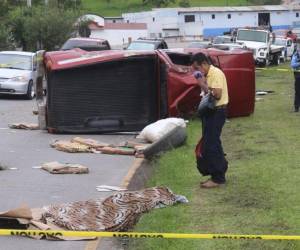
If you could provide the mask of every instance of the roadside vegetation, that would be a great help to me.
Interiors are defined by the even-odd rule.
[[[133,12],[140,11],[146,11],[156,7],[181,7],[220,6],[236,6],[253,5],[276,4],[280,4],[282,0],[105,0],[101,1],[89,0],[81,0],[83,9],[91,13],[98,14],[104,16],[119,16],[123,13]]]
[[[206,190],[199,188],[199,181],[206,179],[200,176],[196,169],[194,151],[195,146],[200,136],[201,130],[200,120],[192,120],[188,127],[189,138],[186,145],[164,155],[153,163],[156,172],[146,186],[166,185],[176,193],[186,195],[191,202],[186,205],[180,205],[163,209],[158,209],[142,217],[134,231],[139,232],[208,233],[257,234],[300,235],[300,198],[299,194],[300,172],[300,156],[299,152],[300,144],[300,135],[299,131],[300,117],[299,113],[292,112],[293,88],[293,76],[291,72],[271,71],[283,65],[257,72],[257,90],[272,90],[276,92],[262,97],[256,103],[256,109],[254,114],[248,117],[231,119],[226,123],[223,133],[223,142],[229,163],[228,182],[224,188]],[[237,250],[270,249],[274,250],[293,249],[300,249],[300,242],[292,241],[229,240],[179,240],[149,239],[137,239],[130,241],[130,249],[156,249],[173,250],[177,249],[226,250]]]
[[[81,9],[80,1],[76,2],[72,0],[55,0],[49,1],[49,5],[45,5],[44,0],[32,0],[32,8],[26,6],[26,1],[8,0],[6,1],[0,1],[0,50],[4,50],[20,48],[26,51],[35,51],[40,49],[53,50],[58,48],[69,38],[75,35],[78,30],[78,26],[80,26],[80,22],[76,22],[83,13]]]

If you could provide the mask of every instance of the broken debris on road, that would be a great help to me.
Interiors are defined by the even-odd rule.
[[[10,123],[9,128],[13,129],[17,129],[32,130],[39,130],[39,126],[38,124],[28,123],[13,123],[15,124],[11,124]]]
[[[85,166],[78,164],[65,163],[53,162],[49,162],[41,165],[41,169],[45,170],[52,174],[84,174],[89,173],[89,168]]]

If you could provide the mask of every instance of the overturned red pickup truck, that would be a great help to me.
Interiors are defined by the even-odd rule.
[[[228,117],[247,116],[254,112],[255,94],[255,69],[251,52],[239,50],[230,51],[224,51],[213,49],[192,49],[162,50],[149,52],[113,51],[88,52],[78,49],[69,51],[51,52],[45,54],[44,61],[46,68],[47,85],[46,116],[47,130],[54,133],[98,133],[109,132],[138,131],[156,120],[172,116],[184,116],[194,112],[200,100],[200,89],[189,68],[191,56],[195,53],[202,52],[208,55],[214,65],[222,69],[227,77],[230,100],[228,111]]]

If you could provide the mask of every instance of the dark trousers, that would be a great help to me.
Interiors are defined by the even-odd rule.
[[[294,105],[295,109],[298,109],[300,106],[300,72],[296,72],[294,73],[295,79],[295,92]]]
[[[210,112],[202,117],[202,139],[203,137],[202,154],[204,159],[207,164],[208,173],[211,177],[213,181],[220,184],[225,183],[226,179],[225,178],[225,174],[228,168],[228,164],[225,158],[223,149],[220,136],[221,138],[222,129],[225,123],[226,117],[226,109],[217,109]]]

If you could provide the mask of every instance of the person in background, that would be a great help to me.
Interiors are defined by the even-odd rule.
[[[201,188],[213,188],[218,187],[226,182],[225,175],[228,164],[225,158],[220,137],[221,137],[221,132],[226,120],[226,108],[229,101],[227,83],[226,78],[223,72],[218,68],[211,65],[209,60],[206,55],[202,53],[197,53],[192,58],[192,68],[195,70],[194,75],[197,80],[198,78],[198,83],[204,93],[210,93],[216,100],[216,105],[214,109],[205,114],[202,118],[202,135],[203,145],[202,154],[207,164],[208,171],[211,178],[206,181],[201,183]]]
[[[293,54],[291,62],[291,66],[294,72],[295,84],[295,89],[294,106],[294,110],[295,112],[299,112],[300,102],[300,49],[298,48],[294,54]]]

